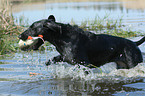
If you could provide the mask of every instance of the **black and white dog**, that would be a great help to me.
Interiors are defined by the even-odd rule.
[[[72,26],[68,24],[59,23],[55,21],[55,16],[51,15],[47,18],[49,19],[44,19],[33,23],[28,29],[21,34],[19,35],[19,39],[25,40],[29,37],[27,36],[31,36],[35,37],[39,35],[43,35],[43,37],[44,41],[48,41],[56,47],[56,50],[61,54],[58,56],[54,57],[52,61],[55,62],[60,62],[62,61],[67,62],[71,64],[81,64],[85,66],[92,67],[91,64],[96,66],[98,67],[106,63],[111,62],[116,62],[117,66],[117,68],[125,68],[127,69],[135,67],[137,64],[142,62],[143,60],[141,52],[139,48],[138,49],[138,45],[142,44],[145,40],[145,36],[140,40],[136,42],[123,38],[109,35],[101,34],[97,35],[93,33],[86,31],[84,31],[76,26]],[[44,43],[40,38],[31,48],[31,49],[36,50]],[[48,61],[47,63],[48,65],[52,62]]]

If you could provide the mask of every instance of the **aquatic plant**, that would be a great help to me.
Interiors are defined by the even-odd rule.
[[[9,0],[1,2],[3,6],[1,6],[0,13],[0,55],[1,55],[12,52],[16,51],[17,48],[19,48],[15,46],[16,41],[17,43],[17,39],[16,37],[19,33],[23,31],[23,27],[15,24],[13,14],[12,16],[12,12],[10,15],[9,8],[9,3],[7,1]]]
[[[98,16],[96,16],[94,20],[88,20],[82,21],[80,25],[79,26],[81,28],[87,31],[92,31],[96,33],[97,34],[108,34],[121,37],[126,37],[124,38],[129,37],[134,37],[144,35],[139,32],[130,30],[130,29],[126,24],[125,26],[122,22],[122,18],[116,19],[117,20],[109,19],[109,15],[107,14],[102,18]],[[74,25],[78,26],[73,20],[72,18],[71,23],[73,25]]]

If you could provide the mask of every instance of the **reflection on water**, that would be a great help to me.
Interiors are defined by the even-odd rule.
[[[5,94],[11,93],[11,95],[21,95],[19,94],[30,96],[28,95],[35,96],[45,96],[49,95],[54,96],[92,96],[103,95],[107,96],[112,94],[118,91],[120,93],[133,91],[132,92],[138,91],[142,91],[142,89],[133,88],[129,87],[121,86],[126,83],[122,82],[118,83],[108,83],[110,82],[102,83],[98,83],[94,81],[89,82],[85,81],[74,81],[70,82],[70,80],[56,80],[44,79],[46,80],[32,81],[27,82],[29,81],[9,82],[8,84],[11,89],[7,88],[7,86],[1,86],[1,92],[6,90]],[[6,82],[1,83],[0,81],[0,85],[7,85]],[[142,82],[142,80],[138,80],[137,82]],[[136,81],[133,82],[136,83]],[[5,90],[2,89],[4,88]],[[11,90],[14,89],[16,90]]]
[[[119,1],[114,1],[114,0],[111,2],[108,0],[102,2],[101,1],[97,2],[93,1],[91,2],[73,2],[51,3],[47,2],[24,4],[16,5],[12,6],[13,13],[15,17],[20,18],[18,17],[23,16],[27,19],[29,19],[29,21],[28,23],[30,24],[35,21],[46,18],[48,18],[49,15],[52,14],[56,17],[57,21],[65,23],[70,23],[72,19],[78,24],[80,24],[81,21],[90,20],[90,21],[95,19],[96,16],[98,16],[101,18],[105,17],[107,13],[108,15],[109,13],[109,19],[114,19],[116,20],[122,18],[123,20],[122,22],[129,27],[131,27],[133,31],[134,30],[138,31],[145,32],[144,28],[145,24],[145,4],[143,0],[123,0],[123,2],[118,0]],[[138,7],[135,7],[136,6]]]

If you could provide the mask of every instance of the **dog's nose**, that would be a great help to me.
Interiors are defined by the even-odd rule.
[[[20,39],[22,39],[22,36],[20,35],[17,37]]]

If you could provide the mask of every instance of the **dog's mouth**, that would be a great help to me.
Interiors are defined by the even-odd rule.
[[[20,49],[24,51],[31,50],[38,50],[38,49],[44,42],[43,38],[41,36],[35,37],[28,36],[28,38],[29,39],[25,40],[20,39],[19,44]]]

